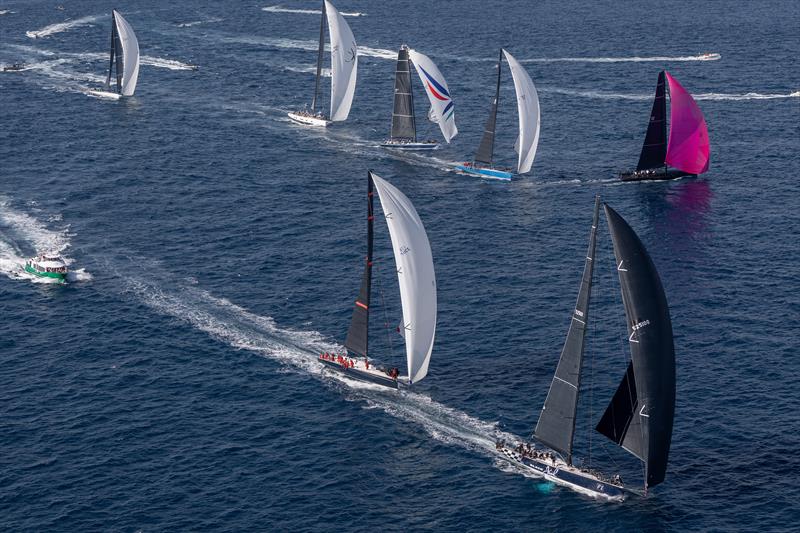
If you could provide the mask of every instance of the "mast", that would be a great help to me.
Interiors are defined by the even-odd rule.
[[[592,282],[600,199],[596,195],[588,248],[579,292],[567,335],[556,370],[536,427],[534,431],[535,438],[552,449],[566,456],[568,464],[572,464],[572,454],[578,398],[580,390],[582,360],[584,351]]]
[[[647,130],[637,166],[637,171],[663,167],[666,168],[667,140],[667,125],[665,79],[665,71],[662,70],[659,74],[652,108]]]
[[[606,204],[604,208],[612,239],[626,315],[628,339],[630,344],[631,360],[625,375],[596,428],[602,434],[641,460],[645,467],[645,489],[661,483],[665,477],[673,426],[675,402],[675,355],[669,307],[658,273],[642,242],[623,218]]]
[[[319,39],[318,56],[315,87],[314,96],[312,100],[312,111],[316,111],[316,104],[319,90],[322,66],[324,47],[324,32],[326,13],[325,1],[323,0],[322,4],[322,8],[320,28]]]
[[[408,49],[406,45],[402,45],[398,53],[396,68],[392,121],[390,138],[395,139],[408,139],[416,143],[416,130],[411,77]]]
[[[358,297],[354,306],[351,322],[344,345],[349,350],[366,358],[368,357],[368,332],[371,285],[371,273],[373,261],[373,229],[374,223],[373,200],[373,181],[371,172],[369,170],[367,184],[367,253],[365,261],[365,265]]]
[[[109,69],[106,84],[106,88],[110,90],[110,83],[113,67],[115,55],[115,32],[116,28],[114,12],[112,9],[112,28],[111,35],[110,58]]]
[[[499,55],[497,66],[497,71],[496,94],[491,106],[489,116],[487,120],[483,136],[473,161],[491,165],[492,163],[496,128],[496,118],[500,91],[501,73],[503,51],[501,48]]]

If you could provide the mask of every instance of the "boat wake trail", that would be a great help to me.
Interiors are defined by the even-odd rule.
[[[583,98],[617,100],[627,100],[648,101],[652,99],[652,94],[630,94],[609,92],[590,90],[586,91],[548,87],[543,87],[539,89],[542,92]],[[751,92],[738,94],[734,93],[729,94],[723,93],[703,93],[693,94],[694,100],[720,100],[737,101],[760,100],[771,100],[792,98],[796,98],[800,97],[800,90],[795,92],[780,94],[766,94]]]
[[[318,41],[283,38],[277,38],[249,35],[226,35],[219,38],[221,42],[235,44],[245,44],[283,49],[288,49],[312,51],[317,51],[319,45]],[[362,57],[373,57],[385,59],[396,59],[397,55],[396,51],[386,49],[374,48],[363,46],[358,46],[358,54]],[[326,42],[325,50],[330,53],[330,45]]]
[[[27,31],[26,34],[29,38],[40,38],[63,32],[74,28],[90,24],[108,15],[93,15],[58,23],[52,24],[39,30],[31,31]]]
[[[322,14],[321,10],[305,9],[297,9],[285,8],[279,5],[263,7],[261,11],[276,13],[308,14],[315,15],[320,15]],[[340,14],[345,17],[359,17],[366,16],[366,13],[354,12],[349,13],[340,11]]]
[[[346,400],[362,402],[365,409],[378,409],[422,428],[432,437],[441,442],[479,452],[496,460],[497,465],[504,464],[494,446],[495,439],[502,438],[510,442],[519,441],[519,437],[498,430],[497,423],[484,421],[437,402],[425,395],[404,390],[392,391],[376,386],[348,380],[329,373],[317,359],[318,353],[340,351],[342,347],[325,339],[322,335],[314,331],[302,331],[278,327],[272,318],[258,315],[226,299],[217,297],[195,286],[179,286],[172,281],[159,282],[125,274],[120,276],[127,281],[125,291],[158,312],[178,319],[236,349],[247,350],[279,362],[288,369],[310,375],[328,385],[344,391]],[[171,286],[169,290],[162,289],[167,285]]]
[[[641,57],[636,56],[632,57],[572,57],[550,58],[533,58],[520,60],[521,63],[545,63],[564,62],[587,63],[613,63],[636,62],[680,62],[703,61],[716,61],[721,59],[720,53],[706,53],[704,54],[689,56],[663,56]],[[487,60],[496,61],[496,58],[487,58]]]
[[[0,197],[0,272],[13,279],[27,279],[39,283],[57,283],[56,280],[34,276],[24,271],[24,266],[27,258],[40,253],[51,252],[60,254],[68,265],[74,261],[63,254],[70,245],[70,235],[68,227],[61,229],[52,229],[46,224],[25,211],[15,208],[12,201],[5,197]],[[91,274],[82,269],[71,272],[67,281],[87,281],[93,278]],[[49,223],[61,221],[59,216],[50,217]]]
[[[193,21],[182,23],[178,23],[177,26],[183,28],[188,27],[192,27],[204,24],[208,24],[220,22],[225,19],[219,18],[210,18],[212,19]]]

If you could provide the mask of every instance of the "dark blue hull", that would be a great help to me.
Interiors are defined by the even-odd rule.
[[[623,181],[657,181],[670,180],[685,177],[696,177],[696,175],[688,173],[675,169],[653,169],[655,170],[639,171],[633,171],[623,172],[619,174],[619,178]]]
[[[557,465],[551,461],[542,459],[536,459],[521,455],[514,451],[503,447],[502,452],[513,461],[530,469],[548,480],[593,497],[617,501],[625,500],[626,492],[622,487],[599,479],[589,474],[578,471],[561,463]]]
[[[380,385],[398,390],[398,381],[388,376],[370,372],[366,372],[355,368],[345,367],[336,362],[323,359],[318,359],[328,368],[334,370],[345,375],[349,378],[359,381]]]

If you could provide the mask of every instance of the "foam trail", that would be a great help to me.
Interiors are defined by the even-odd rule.
[[[716,61],[721,59],[721,54],[717,53],[708,53],[692,56],[663,56],[641,57],[636,56],[632,57],[572,57],[550,58],[533,58],[519,60],[523,63],[542,63],[565,62],[594,63],[653,62],[680,62],[703,61]],[[491,60],[496,62],[496,58]]]
[[[53,252],[61,255],[67,265],[72,264],[73,260],[63,255],[66,249],[70,246],[68,228],[57,230],[50,229],[47,225],[26,212],[14,208],[10,199],[0,196],[0,272],[13,279],[26,279],[38,283],[58,283],[56,279],[38,277],[24,271],[24,267],[27,257],[19,243],[23,243],[35,253]],[[67,281],[87,281],[93,278],[84,268],[69,272]],[[60,216],[54,216],[51,220],[60,221]]]
[[[318,41],[283,38],[260,37],[254,36],[228,36],[221,39],[225,43],[239,43],[266,46],[285,49],[292,49],[312,51],[316,51],[319,45]],[[358,52],[359,56],[364,56],[381,58],[386,59],[396,59],[398,52],[390,50],[363,46],[358,46]],[[325,50],[330,52],[330,45],[326,43]]]
[[[591,90],[585,91],[548,87],[543,87],[539,89],[541,92],[552,93],[585,98],[600,99],[645,101],[653,100],[652,94],[631,94],[607,92]],[[765,94],[752,92],[739,94],[713,93],[703,93],[693,94],[694,100],[724,100],[737,101],[760,100],[769,100],[793,98],[800,97],[800,90],[795,92],[783,94]]]
[[[140,56],[140,64],[152,66],[159,68],[165,68],[171,70],[196,70],[197,66],[180,62],[180,61],[148,56]]]
[[[180,23],[177,24],[177,27],[192,27],[204,24],[208,24],[213,23],[220,22],[224,19],[220,18],[214,18],[210,19]]]
[[[495,439],[502,438],[510,442],[521,441],[519,437],[498,430],[496,422],[487,422],[437,402],[422,394],[404,390],[398,392],[371,385],[339,378],[338,374],[327,372],[317,360],[318,353],[340,351],[342,347],[327,341],[317,332],[286,329],[278,327],[272,318],[257,315],[223,298],[216,297],[204,290],[191,286],[178,287],[171,282],[169,291],[162,289],[159,283],[135,276],[126,276],[127,290],[156,311],[179,319],[235,348],[247,350],[280,362],[295,370],[307,373],[327,383],[337,383],[346,386],[347,398],[365,402],[365,408],[378,408],[391,415],[419,426],[434,438],[442,442],[476,451],[494,458],[502,457],[494,448]],[[329,381],[328,376],[336,377],[336,381]]]
[[[107,15],[93,15],[58,23],[52,24],[39,30],[31,31],[27,31],[26,34],[29,38],[40,38],[63,32],[79,26],[88,25]]]
[[[315,15],[320,15],[322,14],[321,10],[305,9],[297,9],[285,8],[279,5],[263,7],[261,11],[276,13],[310,14]],[[359,17],[366,16],[366,13],[354,12],[349,13],[340,11],[340,14],[345,17]]]
[[[284,65],[283,69],[287,71],[302,73],[307,73],[316,74],[316,65],[296,66],[290,66]],[[331,77],[331,72],[329,68],[323,68],[321,71],[321,77]]]
[[[9,10],[0,10],[0,15],[3,15],[15,13],[13,11]]]

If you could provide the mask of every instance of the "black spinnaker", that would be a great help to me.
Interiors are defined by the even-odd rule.
[[[648,126],[637,167],[637,171],[659,168],[665,166],[667,146],[667,127],[666,106],[665,71],[660,71],[658,78],[656,90]]]

